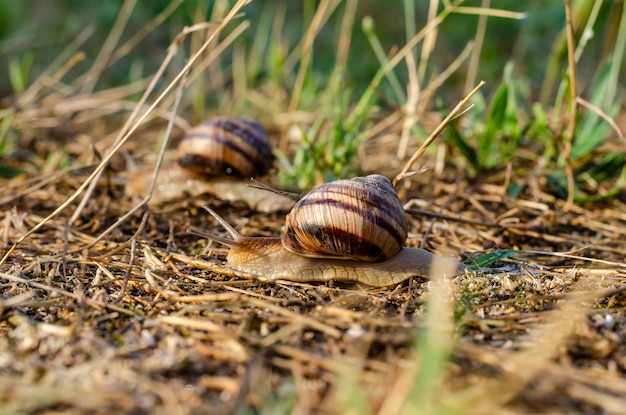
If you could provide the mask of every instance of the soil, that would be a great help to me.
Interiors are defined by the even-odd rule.
[[[208,195],[183,199],[157,208],[141,208],[104,237],[98,237],[136,204],[124,194],[125,161],[116,158],[74,219],[80,197],[16,247],[0,267],[0,414],[75,414],[144,413],[191,414],[262,413],[339,414],[365,407],[376,413],[392,414],[397,403],[406,400],[410,410],[415,391],[432,387],[421,383],[423,348],[419,338],[426,325],[425,310],[429,300],[442,301],[433,294],[433,281],[418,277],[390,287],[373,288],[351,283],[261,282],[231,271],[224,262],[228,249],[186,232],[191,227],[226,235],[201,206],[207,203],[240,232],[249,236],[279,236],[286,212],[257,213],[240,203],[224,203]],[[565,210],[565,203],[551,194],[542,176],[507,170],[471,177],[461,168],[433,166],[405,183],[399,191],[407,208],[445,215],[444,219],[411,212],[408,244],[471,263],[485,253],[520,252],[445,282],[453,320],[452,345],[441,383],[435,385],[429,402],[465,413],[622,413],[626,405],[626,276],[625,265],[626,207],[619,199]],[[98,158],[79,136],[68,141],[69,155],[76,160],[73,170],[49,159],[61,151],[56,132],[45,138],[22,159],[12,157],[13,165],[26,173],[4,181],[0,191],[0,232],[2,253],[61,204],[84,182]],[[393,176],[402,166],[376,154],[387,154],[385,138],[370,140],[363,150],[364,170]],[[507,185],[513,181],[525,189],[517,198],[509,198]],[[32,141],[22,136],[21,147],[26,150]]]

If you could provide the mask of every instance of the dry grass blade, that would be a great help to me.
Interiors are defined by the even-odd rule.
[[[90,94],[94,89],[96,81],[101,75],[107,64],[107,62],[120,38],[138,0],[129,0],[124,2],[111,30],[108,35],[93,63],[92,68],[86,74],[85,79],[81,88],[81,93]]]
[[[327,89],[329,97],[337,96],[341,84],[341,80],[345,73],[348,67],[348,61],[352,36],[352,31],[357,10],[358,0],[347,0],[341,26],[340,36],[337,45],[337,51],[335,61],[335,67],[330,77],[330,85]]]
[[[59,180],[63,177],[71,173],[85,168],[85,166],[80,166],[78,167],[70,168],[57,171],[50,175],[44,178],[39,178],[32,181],[36,182],[22,190],[14,192],[15,194],[6,197],[0,200],[0,206],[7,205],[16,200],[23,197],[28,195],[38,190],[43,188],[52,183]],[[19,187],[23,187],[20,183]]]
[[[468,93],[475,84],[480,60],[480,56],[485,38],[488,14],[481,13],[478,20],[475,38],[475,44],[469,64],[467,77],[464,89],[464,93]],[[481,0],[481,9],[488,9],[492,0]]]
[[[430,18],[427,23],[421,31],[420,31],[412,38],[392,57],[379,69],[375,77],[370,83],[370,85],[378,85],[385,75],[389,73],[394,68],[405,58],[407,54],[412,53],[413,48],[427,36],[432,33],[444,19],[446,14],[452,11],[459,1],[454,4],[446,4],[445,11],[431,20]],[[371,95],[376,91],[371,87],[361,98],[358,103],[357,103],[353,112],[353,117],[363,113],[369,102]]]
[[[190,60],[165,89],[156,99],[154,103],[147,108],[139,119],[135,120],[141,110],[144,109],[144,104],[161,79],[165,70],[175,55],[180,45],[184,40],[188,33],[192,32],[198,28],[204,29],[205,25],[200,24],[193,27],[184,29],[170,45],[168,49],[168,54],[152,79],[150,83],[124,125],[119,132],[111,148],[99,166],[71,198],[76,198],[84,187],[88,188],[70,220],[70,226],[74,223],[79,216],[90,197],[97,184],[106,164],[119,150],[126,142],[137,128],[141,125],[156,108],[159,103],[165,99],[171,89],[184,77],[186,77],[191,66],[200,56],[200,52],[207,48],[215,39],[220,30],[216,30],[207,40],[201,48]],[[169,140],[168,134],[165,141]],[[164,151],[165,145],[161,151]],[[221,25],[225,25],[224,21]],[[157,165],[157,169],[161,166]]]
[[[191,83],[203,75],[214,61],[225,51],[232,46],[232,43],[246,30],[247,30],[250,24],[248,21],[244,21],[237,25],[233,30],[226,38],[221,41],[208,53],[206,57],[201,60],[193,71],[189,75],[186,85]],[[202,25],[196,25],[195,30],[203,30],[209,28]],[[207,25],[213,25],[210,21]]]
[[[108,61],[109,65],[117,61],[122,57],[125,56],[156,28],[160,26],[178,7],[182,4],[183,0],[172,0],[163,11],[156,16],[149,23],[144,26],[134,35],[112,53]]]
[[[589,262],[603,264],[608,266],[617,267],[626,267],[626,263],[622,262],[610,261],[597,258],[586,257],[574,255],[568,253],[560,252],[534,251],[532,250],[525,250],[524,253],[529,254],[537,254],[549,256],[568,258],[572,259],[576,259]],[[591,247],[582,247],[577,250],[582,250]]]
[[[459,69],[462,64],[470,55],[474,48],[474,41],[469,41],[463,51],[436,77],[430,81],[424,89],[423,94],[424,97],[421,101],[417,113],[420,117],[427,110],[428,106],[431,102],[433,97],[436,92],[444,83],[451,76]],[[457,117],[464,113],[464,111],[457,114]]]
[[[426,33],[424,39],[424,45],[421,52],[418,74],[419,79],[424,79],[432,51],[436,43],[438,32],[438,24],[434,24],[430,25],[430,29]],[[437,16],[439,1],[437,0],[430,0],[429,5],[427,19],[427,23],[434,22]]]
[[[395,187],[401,178],[408,172],[430,144],[434,141],[452,119],[458,114],[469,101],[473,95],[479,91],[486,83],[482,80],[467,96],[460,101],[457,105],[437,127],[428,138],[413,155],[406,164],[400,173],[394,178],[393,183]]]
[[[497,17],[501,18],[514,19],[518,20],[527,18],[528,14],[524,12],[512,12],[507,10],[497,9],[490,8],[483,3],[480,7],[467,7],[463,6],[457,7],[454,11],[461,14],[470,14],[484,16]]]
[[[576,121],[578,113],[578,92],[576,72],[576,67],[574,37],[574,30],[572,21],[571,0],[564,0],[566,19],[566,24],[565,28],[567,36],[568,61],[569,73],[570,109],[567,126],[567,131],[565,139],[564,154],[567,179],[568,192],[567,201],[564,207],[564,211],[569,211],[573,205],[575,194],[575,185],[573,168],[571,158],[571,154],[576,128]]]
[[[420,96],[420,88],[419,81],[417,74],[415,59],[413,54],[409,54],[405,57],[409,76],[409,82],[407,86],[407,101],[404,107],[405,116],[397,152],[397,157],[403,160],[406,156],[410,132],[418,118],[417,109]]]
[[[55,80],[61,79],[62,75],[68,71],[75,63],[77,56],[82,57],[84,53],[76,53],[77,49],[95,32],[93,26],[88,26],[75,37],[46,69],[41,73],[18,99],[21,107],[29,107],[37,98],[45,93],[45,87],[56,84]]]
[[[315,15],[308,29],[303,41],[298,73],[293,88],[286,116],[287,120],[279,145],[279,150],[284,153],[287,149],[287,130],[291,125],[291,121],[299,103],[306,74],[309,67],[309,62],[312,56],[314,40],[323,23],[339,4],[338,0],[322,0],[316,9]]]
[[[613,118],[612,118],[604,111],[600,108],[594,105],[588,101],[578,96],[576,100],[579,104],[594,112],[608,123],[618,135],[621,140],[626,140],[623,133]]]

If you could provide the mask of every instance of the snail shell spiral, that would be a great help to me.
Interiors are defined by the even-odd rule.
[[[408,223],[402,205],[390,180],[380,174],[346,180],[339,180],[325,184],[315,189],[302,198],[287,215],[284,232],[281,237],[282,244],[286,250],[303,256],[319,258],[349,259],[370,262],[379,262],[389,259],[401,251],[407,238]]]
[[[192,128],[183,138],[178,147],[179,155],[178,164],[196,174],[211,176],[227,174],[239,177],[262,176],[272,167],[273,159],[269,137],[260,123],[250,119],[227,117],[217,117],[208,120]]]

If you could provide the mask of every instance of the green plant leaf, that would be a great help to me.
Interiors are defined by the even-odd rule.
[[[607,141],[610,125],[596,113],[592,111],[586,111],[576,130],[572,148],[571,159],[576,160],[584,156]],[[607,62],[598,72],[591,88],[593,92],[591,96],[591,103],[597,107],[603,109],[610,117],[614,117],[619,108],[619,103],[615,102],[611,104],[610,108],[601,108],[609,91],[608,90],[610,78],[610,66]]]
[[[8,64],[9,78],[13,91],[14,95],[19,96],[25,91],[34,58],[33,53],[25,53],[19,60],[13,59]]]
[[[487,267],[503,259],[522,252],[517,250],[498,250],[498,251],[487,253],[473,259],[470,268],[474,270],[479,270],[485,267]]]
[[[507,81],[506,70],[510,71],[512,67],[510,64],[505,67],[505,76],[502,83],[497,90],[487,111],[485,123],[486,123],[485,133],[479,138],[478,147],[478,158],[481,166],[488,168],[494,167],[500,160],[501,156],[496,148],[496,141],[502,130],[505,123],[507,112],[507,108],[509,101],[509,85]]]
[[[450,122],[446,128],[446,139],[451,146],[459,150],[461,154],[469,164],[473,173],[476,174],[481,171],[481,166],[477,158],[476,151],[466,142],[458,131],[456,122]]]

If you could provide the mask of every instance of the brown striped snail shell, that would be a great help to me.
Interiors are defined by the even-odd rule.
[[[318,187],[299,200],[286,218],[284,233],[281,238],[283,245],[287,250],[304,256],[359,260],[369,262],[380,262],[395,256],[402,248],[407,238],[408,223],[401,203],[390,180],[380,174],[330,182]]]
[[[149,202],[150,206],[181,199],[186,195],[197,196],[206,193],[211,194],[222,200],[231,201],[244,201],[254,209],[265,212],[280,210],[287,210],[293,206],[294,201],[287,197],[261,189],[250,187],[248,179],[252,177],[258,178],[266,174],[272,167],[274,159],[269,138],[262,125],[255,120],[231,117],[214,117],[190,129],[180,142],[178,148],[178,162],[162,165],[157,177],[155,189]],[[136,170],[129,177],[125,189],[126,195],[145,197],[150,189],[152,168]]]
[[[270,140],[262,125],[256,121],[249,119],[229,117],[216,117],[203,122],[190,130],[183,138],[178,147],[179,157],[178,162],[180,166],[200,175],[215,176],[227,174],[239,177],[261,176],[266,174],[272,166],[274,159],[271,148]]]
[[[231,235],[234,240],[194,231],[212,240],[225,244],[231,248],[227,256],[227,263],[231,268],[263,281],[287,280],[304,282],[337,280],[357,282],[372,286],[386,286],[402,282],[413,276],[429,277],[435,267],[447,275],[457,275],[465,269],[461,263],[438,256],[420,248],[405,247],[408,223],[394,188],[388,179],[378,174],[366,177],[332,182],[316,188],[298,202],[287,217],[285,229],[281,237],[244,237],[206,205],[205,207]]]

